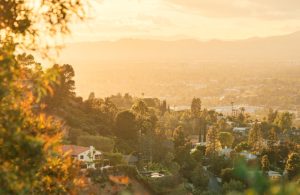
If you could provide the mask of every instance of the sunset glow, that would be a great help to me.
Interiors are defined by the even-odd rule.
[[[294,0],[283,1],[277,0],[196,0],[104,0],[92,2],[91,17],[88,23],[80,24],[74,26],[74,34],[71,41],[111,40],[115,40],[123,38],[144,38],[170,40],[183,39],[190,38],[203,40],[212,39],[239,39],[260,36],[267,36],[285,34],[300,30],[299,19],[300,21],[300,1]]]

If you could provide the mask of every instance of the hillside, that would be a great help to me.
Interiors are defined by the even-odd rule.
[[[168,62],[193,60],[198,61],[237,61],[241,62],[246,61],[300,61],[300,44],[300,32],[296,32],[292,34],[262,38],[252,38],[244,40],[229,41],[213,40],[205,42],[194,40],[165,41],[157,40],[127,39],[111,42],[109,41],[95,42],[75,43],[67,45],[61,54],[61,61],[66,62],[77,62],[80,66],[83,61],[88,62],[91,64],[96,64],[100,62],[142,62],[146,61],[149,62],[168,61]],[[73,55],[74,53],[79,55]]]

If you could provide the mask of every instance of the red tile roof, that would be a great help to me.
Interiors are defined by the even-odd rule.
[[[72,152],[69,154],[73,155],[77,155],[90,149],[88,148],[90,147],[86,147],[74,145],[64,145],[62,146],[62,150],[65,154],[65,152]]]

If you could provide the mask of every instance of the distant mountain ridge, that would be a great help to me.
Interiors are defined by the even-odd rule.
[[[162,61],[173,62],[193,60],[198,61],[268,61],[300,61],[300,31],[286,35],[276,36],[261,38],[251,38],[243,40],[227,41],[218,40],[206,41],[199,41],[191,39],[187,39],[175,41],[149,40],[137,39],[123,39],[116,41],[109,41],[89,42],[68,44],[61,54],[61,60],[64,62],[77,62],[88,61],[94,64],[105,61],[106,62],[145,62]]]

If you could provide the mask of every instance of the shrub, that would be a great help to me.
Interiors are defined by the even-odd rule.
[[[245,190],[245,186],[242,182],[235,180],[230,180],[232,181],[223,184],[223,193],[225,194],[231,192],[243,192]]]
[[[98,150],[105,152],[112,152],[112,151],[114,147],[114,143],[113,139],[106,137],[100,136],[82,135],[84,136],[79,136],[77,140],[78,145],[87,146],[93,146]]]
[[[124,164],[123,157],[124,156],[120,153],[104,153],[104,159],[108,159],[110,163],[112,166],[122,164]]]

